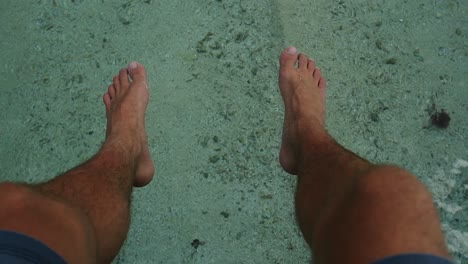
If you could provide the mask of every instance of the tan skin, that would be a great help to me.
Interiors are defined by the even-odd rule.
[[[304,236],[314,253],[314,263],[369,263],[387,256],[404,253],[427,253],[449,258],[437,212],[433,204],[431,194],[421,182],[410,173],[395,166],[374,165],[347,150],[335,142],[325,129],[325,99],[326,85],[320,69],[316,67],[315,62],[303,54],[294,53],[292,47],[283,52],[280,58],[279,86],[285,105],[285,116],[282,146],[280,152],[280,163],[286,171],[298,177],[296,200],[297,219]]]
[[[129,212],[132,186],[143,187],[151,181],[154,173],[154,166],[149,153],[145,128],[145,113],[149,97],[146,70],[141,64],[132,63],[128,69],[122,69],[112,82],[103,98],[106,110],[107,122],[106,141],[96,155],[86,162],[46,183],[32,186],[8,183],[0,184],[0,206],[8,213],[0,214],[0,228],[24,233],[43,241],[63,257],[69,263],[110,263],[118,253],[127,235],[130,217]],[[10,215],[17,215],[12,222]],[[51,226],[44,223],[56,223]],[[14,198],[14,203],[7,201]],[[30,211],[26,208],[37,208]]]
[[[325,130],[325,101],[326,83],[315,63],[304,54],[298,54],[294,48],[288,48],[280,56],[279,86],[285,105],[285,117],[280,155],[280,163],[286,171],[298,177],[296,200],[297,219],[306,240],[313,251],[314,263],[368,263],[390,255],[409,252],[429,253],[449,258],[437,213],[428,190],[409,172],[394,166],[373,165],[337,144]],[[107,115],[107,130],[106,141],[99,152],[87,162],[44,184],[34,185],[7,183],[0,184],[0,207],[6,213],[0,214],[0,229],[12,230],[29,235],[42,241],[63,257],[69,263],[109,263],[115,258],[125,239],[129,228],[130,195],[133,186],[142,187],[152,180],[154,169],[147,143],[144,118],[149,96],[146,71],[141,64],[133,63],[128,68],[121,70],[103,97]]]

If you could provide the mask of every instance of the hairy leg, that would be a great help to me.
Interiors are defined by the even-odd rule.
[[[312,249],[316,263],[369,263],[387,256],[403,253],[417,252],[449,257],[445,244],[437,212],[433,204],[431,194],[420,181],[409,172],[394,166],[374,165],[347,150],[334,141],[325,129],[325,92],[326,84],[320,69],[316,67],[315,62],[303,54],[298,54],[294,47],[290,47],[281,54],[279,84],[285,107],[285,116],[282,143],[280,154],[280,163],[287,172],[298,175],[296,202],[297,219],[306,240]]]
[[[22,233],[41,241],[47,245],[68,262],[72,264],[85,263],[96,263],[97,255],[94,228],[88,217],[84,214],[80,208],[72,206],[66,200],[48,195],[44,195],[33,187],[21,184],[13,183],[0,183],[0,230],[7,230]]]
[[[130,64],[128,69],[122,69],[104,96],[107,116],[107,129],[106,140],[98,153],[88,161],[44,184],[32,185],[23,185],[7,183],[0,186],[6,192],[1,192],[0,205],[5,205],[6,211],[10,213],[0,217],[0,228],[20,232],[40,240],[53,249],[70,263],[110,263],[117,254],[126,238],[130,221],[130,198],[133,186],[144,186],[152,180],[154,169],[147,143],[144,120],[149,94],[145,68],[136,62]],[[12,199],[16,199],[21,202],[13,203]],[[12,219],[10,215],[19,216]]]
[[[42,194],[62,199],[72,206],[81,210],[88,218],[93,228],[94,236],[96,240],[98,263],[110,263],[112,259],[116,256],[126,238],[130,222],[130,198],[132,187],[133,178],[135,174],[136,166],[130,154],[119,146],[104,145],[99,153],[87,162],[48,182],[35,187]]]

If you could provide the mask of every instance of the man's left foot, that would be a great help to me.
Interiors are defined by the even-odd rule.
[[[132,150],[129,154],[134,156],[136,160],[136,175],[132,184],[136,187],[146,186],[152,179],[154,174],[154,165],[150,154],[145,127],[145,115],[149,97],[149,90],[147,80],[147,74],[145,68],[140,64],[136,62],[131,62],[127,68],[120,70],[119,75],[113,78],[113,84],[109,86],[108,91],[103,98],[106,109],[107,122],[106,143],[113,144],[123,145]]]
[[[297,175],[304,159],[302,158],[303,153],[316,151],[312,149],[303,150],[310,147],[307,143],[312,143],[323,145],[326,142],[332,142],[328,140],[329,136],[325,129],[326,97],[326,81],[322,74],[321,70],[316,66],[315,61],[311,59],[303,53],[297,53],[296,47],[287,47],[280,56],[279,88],[284,101],[285,111],[282,140],[280,152],[280,163],[284,170],[291,174]]]

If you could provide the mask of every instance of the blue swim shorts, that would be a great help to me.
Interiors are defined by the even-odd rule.
[[[453,264],[451,261],[445,258],[440,257],[428,254],[400,254],[402,255],[397,255],[388,257],[377,261],[371,264]]]
[[[16,232],[0,230],[0,263],[17,264],[66,264],[64,259],[42,242],[30,237]],[[454,264],[447,259],[432,255],[426,254],[403,254],[389,257],[379,260],[371,264]]]
[[[66,264],[65,260],[45,244],[33,238],[16,232],[0,230],[0,263],[17,264]]]

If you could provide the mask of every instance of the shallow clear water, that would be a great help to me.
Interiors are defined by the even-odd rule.
[[[310,255],[294,222],[293,199],[295,179],[283,173],[277,162],[282,122],[282,103],[277,88],[278,55],[285,46],[294,45],[315,59],[328,79],[327,129],[340,143],[371,161],[398,164],[415,173],[429,188],[439,209],[450,249],[457,263],[468,263],[468,147],[468,1],[442,0],[427,1],[339,0],[259,0],[253,1],[201,0],[185,1],[177,0],[115,1],[65,0],[31,1],[3,0],[0,9],[0,111],[0,180],[35,182],[47,180],[92,156],[104,138],[105,120],[101,98],[115,73],[133,59],[144,63],[150,75],[151,95],[147,118],[149,142],[157,170],[156,180],[148,187],[134,191],[131,229],[127,241],[116,263],[308,263]],[[445,110],[452,119],[446,129],[431,126],[430,115]],[[196,251],[190,243],[195,239],[203,241]]]

